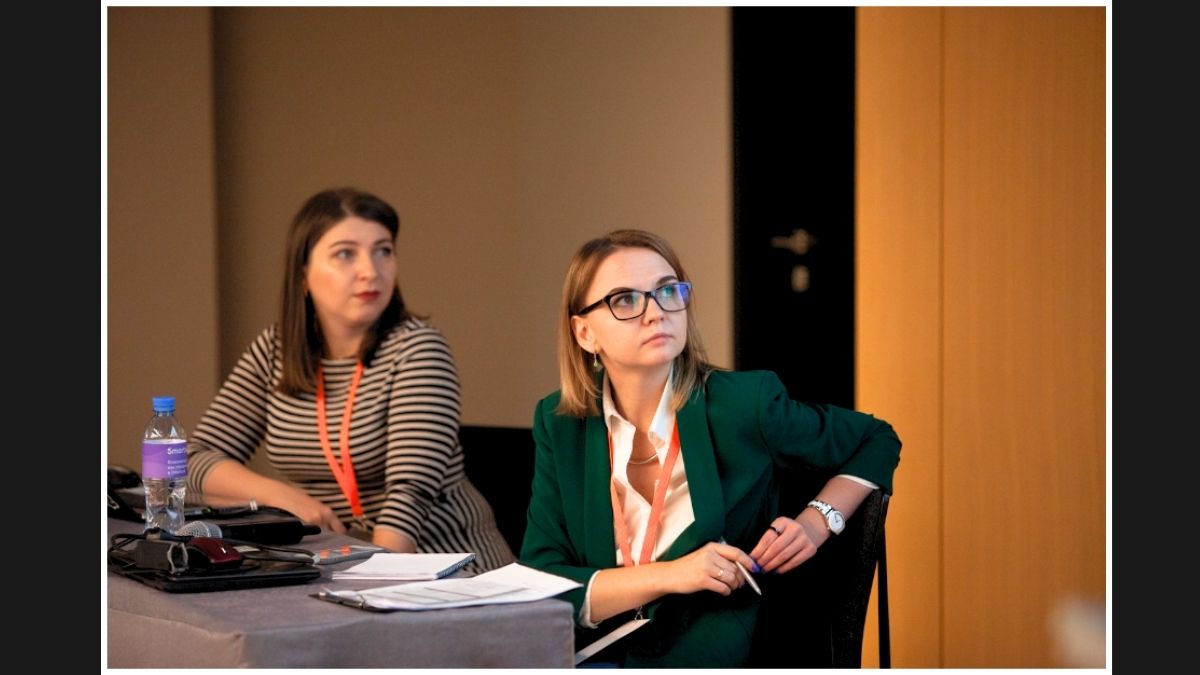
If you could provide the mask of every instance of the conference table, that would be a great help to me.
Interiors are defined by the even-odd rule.
[[[107,571],[107,667],[352,667],[573,668],[574,640],[572,605],[556,598],[532,602],[425,611],[372,612],[311,598],[319,589],[358,590],[397,583],[389,581],[333,581],[331,571],[351,567],[360,560],[320,566],[322,578],[296,585],[195,593],[168,593]],[[362,541],[325,531],[304,538],[296,547],[314,550]],[[109,518],[107,533],[140,532],[142,525]]]

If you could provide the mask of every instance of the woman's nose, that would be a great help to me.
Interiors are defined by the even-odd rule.
[[[358,275],[362,278],[367,279],[371,279],[378,275],[378,270],[375,261],[369,256],[364,256],[359,262],[357,266]]]
[[[646,308],[642,316],[643,321],[647,323],[657,320],[661,320],[665,313],[664,311],[653,296],[647,296],[646,300],[647,304]]]

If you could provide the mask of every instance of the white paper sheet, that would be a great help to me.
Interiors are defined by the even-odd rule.
[[[400,584],[361,591],[323,591],[320,596],[350,604],[378,609],[409,610],[422,610],[526,602],[544,599],[581,586],[578,582],[513,563],[507,566],[471,578],[459,579],[444,579]]]
[[[367,560],[348,569],[334,572],[331,578],[340,580],[353,579],[360,579],[408,581],[421,581],[439,579],[452,574],[475,558],[475,553],[376,553]]]

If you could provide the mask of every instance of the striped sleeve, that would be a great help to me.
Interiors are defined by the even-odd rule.
[[[442,493],[456,450],[461,407],[459,379],[451,352],[445,338],[435,328],[423,326],[405,333],[395,363],[387,415],[388,443],[385,473],[386,499],[376,525],[396,529],[409,537],[420,546],[422,533],[434,498]]]
[[[188,490],[199,496],[206,477],[214,466],[223,461],[233,460],[244,464],[249,461],[265,437],[267,424],[267,403],[272,384],[271,375],[276,354],[273,328],[268,328],[249,345],[213,400],[190,438]]]

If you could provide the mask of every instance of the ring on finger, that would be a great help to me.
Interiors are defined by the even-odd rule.
[[[771,525],[770,528],[772,530],[779,536],[783,536],[783,530],[775,525]]]

